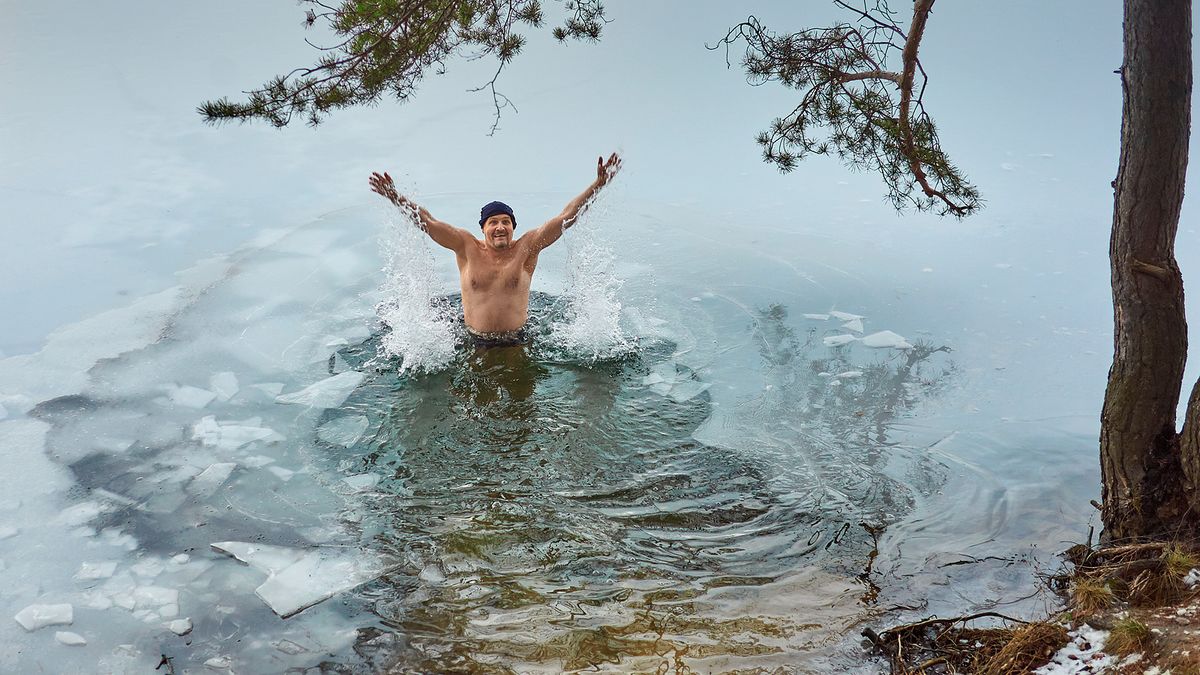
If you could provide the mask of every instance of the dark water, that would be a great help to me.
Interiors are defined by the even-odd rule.
[[[762,357],[780,384],[744,406],[746,447],[754,448],[754,436],[790,439],[795,445],[784,455],[714,446],[696,440],[695,432],[712,415],[712,400],[697,374],[672,360],[676,344],[650,339],[622,358],[590,363],[562,360],[542,332],[531,347],[461,348],[451,366],[435,374],[400,375],[399,363],[379,356],[380,334],[337,353],[330,366],[363,369],[369,376],[342,406],[323,415],[320,426],[365,416],[369,426],[351,447],[327,446],[333,471],[384,476],[360,514],[362,539],[406,562],[405,571],[371,587],[375,613],[397,639],[375,639],[374,663],[423,672],[615,667],[706,669],[729,658],[782,666],[795,659],[796,635],[825,628],[800,616],[744,613],[746,599],[769,598],[786,579],[805,569],[845,582],[867,612],[878,589],[867,572],[875,535],[913,508],[913,488],[935,491],[944,478],[929,464],[904,465],[889,454],[888,427],[895,417],[938,389],[952,370],[942,350],[923,344],[891,361],[855,369],[846,354],[824,348],[817,334],[798,335],[785,325],[786,309],[776,306],[762,311],[755,327]],[[534,297],[534,327],[553,321],[554,298]],[[828,386],[840,372],[844,383]]]

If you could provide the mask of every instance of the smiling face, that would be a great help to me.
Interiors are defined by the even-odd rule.
[[[494,249],[508,249],[512,244],[512,238],[515,225],[511,217],[506,214],[496,214],[485,220],[482,226],[485,244]]]

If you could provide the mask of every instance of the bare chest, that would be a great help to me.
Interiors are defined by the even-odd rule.
[[[534,266],[520,255],[507,259],[496,260],[483,257],[467,260],[460,270],[462,291],[475,293],[518,292],[529,287]]]

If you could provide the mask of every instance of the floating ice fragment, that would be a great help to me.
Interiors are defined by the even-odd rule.
[[[211,376],[209,384],[216,397],[223,402],[229,401],[239,391],[239,384],[234,372],[224,371],[215,374]]]
[[[87,644],[87,640],[77,633],[65,631],[55,631],[55,637],[56,641],[63,645],[72,646],[82,646]]]
[[[847,320],[842,324],[842,328],[851,331],[861,333],[864,329],[863,323],[861,318],[857,318],[855,319]]]
[[[330,408],[340,406],[355,388],[359,385],[364,377],[363,373],[356,371],[347,371],[317,382],[299,391],[290,394],[277,396],[276,401],[280,403],[305,405],[316,408]]]
[[[130,571],[138,576],[151,578],[156,577],[163,572],[164,566],[161,560],[156,557],[150,556],[142,559],[130,567]]]
[[[690,379],[677,382],[671,389],[668,395],[672,400],[682,403],[688,401],[709,389],[712,383],[705,383]]]
[[[348,447],[357,442],[369,425],[368,417],[361,415],[339,417],[326,423],[317,429],[316,435],[321,440],[327,443]]]
[[[229,477],[238,464],[235,463],[216,463],[211,465],[193,479],[187,487],[188,491],[195,495],[202,497],[212,496]]]
[[[242,460],[242,464],[250,468],[260,468],[274,462],[274,458],[262,455],[255,455],[253,456],[247,457]]]
[[[844,334],[842,335],[828,336],[823,339],[823,345],[830,347],[835,347],[844,345],[859,339],[852,335]]]
[[[284,383],[274,382],[270,382],[266,383],[260,383],[252,385],[252,387],[261,391],[273,397],[279,395],[284,387]]]
[[[167,624],[168,629],[174,633],[181,636],[191,632],[192,628],[192,623],[190,618],[184,618],[171,621]]]
[[[284,440],[283,436],[269,428],[243,422],[218,422],[214,416],[206,416],[193,426],[192,437],[207,446],[215,447],[226,450],[234,450],[255,441],[265,440],[270,441]]]
[[[815,313],[806,313],[802,315],[805,318],[815,320],[827,320],[831,317],[829,314]]]
[[[864,316],[838,311],[830,311],[829,315],[837,319],[844,321],[849,321],[866,318]]]
[[[993,266],[997,269],[1001,269],[1003,270],[1012,268],[1012,264],[1006,263],[997,263]]]
[[[906,350],[914,347],[905,338],[891,331],[885,330],[866,336],[862,338],[862,344],[867,347],[872,348],[889,348]]]
[[[180,614],[178,604],[166,604],[158,609],[159,616],[164,619],[172,619]]]
[[[841,379],[848,379],[861,377],[863,374],[863,372],[858,370],[852,370],[839,373],[834,377]]]
[[[56,519],[58,523],[71,527],[75,527],[83,525],[87,523],[104,511],[104,507],[99,502],[91,501],[87,501],[75,505],[63,510]]]
[[[211,545],[215,550],[229,554],[258,569],[265,569],[268,573],[268,580],[256,589],[256,594],[281,617],[286,618],[333,595],[379,577],[397,564],[391,559],[368,551],[321,547],[305,551],[281,547],[257,545],[241,542],[219,542]]]
[[[98,591],[93,591],[84,594],[84,605],[89,608],[100,610],[106,610],[112,607],[114,603],[111,598]]]
[[[246,543],[244,542],[229,541],[210,544],[212,548],[220,552],[230,555],[256,569],[272,575],[297,562],[305,554],[303,550],[271,545]]]
[[[31,632],[49,625],[68,625],[73,623],[73,608],[71,604],[35,604],[25,607],[13,617],[25,630]]]
[[[133,597],[138,607],[161,607],[165,605],[178,604],[179,592],[175,589],[156,586],[141,586],[133,589]]]
[[[346,477],[342,480],[353,489],[357,491],[364,491],[375,487],[379,482],[381,478],[378,474],[368,473],[364,473]]]
[[[84,562],[74,576],[75,579],[83,581],[103,579],[110,578],[116,570],[117,562],[104,562],[92,563]]]
[[[272,645],[280,651],[290,655],[294,655],[308,651],[306,648],[292,641],[286,639],[282,639]]]
[[[281,480],[285,482],[289,481],[293,476],[295,472],[286,468],[275,466],[270,466],[266,468],[269,471]]]
[[[208,659],[204,663],[204,665],[209,668],[216,670],[222,670],[229,669],[233,663],[229,656],[219,656]]]
[[[199,409],[205,407],[218,395],[214,392],[189,385],[177,386],[171,385],[167,391],[168,397],[173,404]]]
[[[0,526],[0,540],[4,540],[12,537],[17,535],[20,531],[16,528],[11,526]]]
[[[922,268],[921,272],[926,273],[931,273],[935,270],[934,269],[930,267],[924,267],[926,268]]]
[[[189,554],[185,553],[181,553],[172,557],[171,560],[173,563],[182,565],[187,563],[191,560]]]

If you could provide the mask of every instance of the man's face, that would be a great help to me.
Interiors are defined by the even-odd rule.
[[[500,214],[489,217],[483,224],[483,232],[486,245],[495,249],[505,249],[511,246],[514,226],[512,219],[506,214]]]

